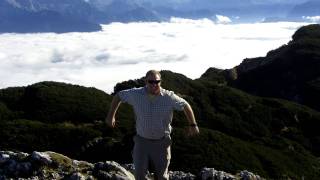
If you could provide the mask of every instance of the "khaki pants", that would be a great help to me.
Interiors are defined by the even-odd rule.
[[[146,139],[140,136],[136,135],[134,138],[135,145],[133,151],[133,161],[135,169],[135,176],[136,180],[145,180],[146,178],[148,168],[150,162],[153,168],[154,166],[155,174],[155,179],[160,180],[167,179],[165,180],[169,180],[168,169],[171,157],[171,149],[170,151],[171,140],[170,136],[163,138],[159,140],[154,140]]]

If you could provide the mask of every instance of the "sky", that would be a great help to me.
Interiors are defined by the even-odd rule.
[[[255,3],[262,4],[267,4],[276,3],[280,3],[295,4],[300,4],[305,2],[309,0],[252,0],[250,1]]]
[[[116,83],[131,79],[142,78],[149,69],[164,70],[170,70],[174,72],[181,73],[192,79],[198,78],[210,67],[225,69],[231,68],[239,64],[246,58],[265,56],[267,52],[289,42],[294,32],[306,23],[292,23],[287,22],[243,24],[225,24],[228,19],[222,16],[217,18],[219,22],[214,22],[208,19],[196,20],[173,18],[168,22],[134,23],[114,23],[103,26],[103,30],[99,32],[83,33],[65,33],[61,34],[49,33],[19,34],[0,34],[0,88],[19,86],[25,86],[42,81],[56,81],[92,87],[111,93]]]

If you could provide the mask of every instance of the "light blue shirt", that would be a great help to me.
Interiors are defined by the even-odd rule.
[[[118,92],[118,95],[122,102],[125,102],[133,106],[136,118],[136,130],[138,135],[145,138],[152,139],[160,139],[166,135],[170,135],[172,129],[171,124],[173,116],[173,111],[176,110],[182,111],[187,104],[187,101],[180,97],[176,95],[173,91],[169,91],[162,88],[160,90],[160,95],[152,98],[148,97],[147,89],[145,86],[140,88],[134,88]]]

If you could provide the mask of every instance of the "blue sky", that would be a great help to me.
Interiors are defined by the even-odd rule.
[[[306,2],[308,0],[251,0],[252,2],[257,3],[263,4],[280,3],[295,4]]]

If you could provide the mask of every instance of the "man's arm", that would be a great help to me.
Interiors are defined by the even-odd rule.
[[[190,105],[188,104],[184,106],[184,114],[185,114],[187,119],[189,123],[188,130],[188,135],[190,136],[194,135],[199,134],[199,129],[197,125],[193,111]]]
[[[115,116],[118,109],[121,103],[121,101],[117,93],[113,98],[106,120],[107,125],[110,127],[114,128],[115,126]]]

